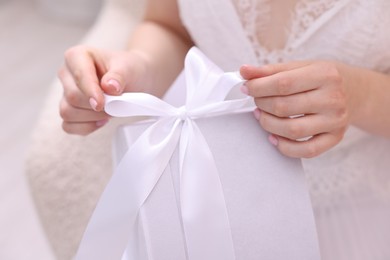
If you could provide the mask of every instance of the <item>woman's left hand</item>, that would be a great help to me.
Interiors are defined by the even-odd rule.
[[[269,140],[284,154],[290,157],[309,158],[317,156],[333,147],[341,141],[347,128],[355,115],[355,107],[359,102],[361,92],[355,83],[357,82],[353,67],[336,62],[320,61],[301,61],[257,67],[246,65],[242,66],[240,70],[241,74],[247,81],[242,88],[243,92],[253,97],[258,108],[253,112],[263,128],[271,133]]]

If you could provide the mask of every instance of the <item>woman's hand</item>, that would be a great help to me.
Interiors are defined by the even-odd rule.
[[[246,65],[242,66],[240,72],[244,79],[248,80],[241,90],[245,93],[253,97],[258,108],[254,113],[263,128],[271,133],[269,140],[284,154],[291,157],[308,158],[317,156],[333,147],[341,141],[346,130],[351,122],[357,118],[359,112],[357,108],[363,98],[360,78],[354,68],[341,63],[320,61],[295,62],[265,66],[259,68]]]
[[[77,46],[68,50],[65,54],[65,65],[60,69],[58,74],[64,89],[64,94],[60,104],[60,114],[63,119],[63,129],[68,133],[73,134],[86,135],[96,130],[107,123],[110,117],[103,111],[104,107],[104,98],[103,93],[114,95],[118,95],[123,92],[136,91],[142,91],[141,87],[147,85],[146,69],[147,65],[146,58],[141,53],[133,52],[114,52],[82,46]]]
[[[103,93],[118,95],[124,92],[145,92],[161,97],[166,91],[183,68],[185,55],[193,44],[192,39],[181,22],[176,0],[149,0],[146,6],[143,21],[134,29],[129,40],[128,51],[116,52],[82,46],[73,47],[65,53],[65,64],[58,74],[64,88],[64,95],[60,107],[60,113],[63,119],[63,128],[67,133],[86,135],[96,130],[108,121],[109,116],[103,112],[104,100]]]

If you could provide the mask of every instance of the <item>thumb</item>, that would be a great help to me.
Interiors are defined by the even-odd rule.
[[[125,74],[125,70],[126,70],[123,63],[117,62],[110,66],[109,70],[105,73],[101,79],[101,86],[103,90],[106,94],[113,95],[118,95],[122,94],[126,84]]]
[[[303,67],[310,65],[313,61],[292,61],[294,62],[281,63],[271,64],[258,67],[257,66],[249,65],[242,65],[240,68],[240,73],[241,75],[244,79],[249,80],[256,78],[264,77],[276,74],[285,71],[293,70],[298,68]]]
[[[240,68],[240,73],[242,77],[246,80],[250,80],[256,78],[265,77],[263,76],[268,76],[270,73],[263,68],[265,67],[259,67],[251,65],[242,65]]]
[[[112,58],[110,62],[107,67],[107,71],[101,79],[101,86],[103,90],[106,94],[113,95],[118,95],[122,94],[126,90],[136,91],[136,84],[138,83],[142,73],[138,65],[136,64],[140,63],[127,53],[120,53],[120,54]]]

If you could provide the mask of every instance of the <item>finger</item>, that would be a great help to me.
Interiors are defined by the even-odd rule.
[[[329,120],[324,119],[324,117],[316,114],[312,115],[306,115],[301,117],[293,118],[280,118],[272,115],[263,111],[259,114],[255,115],[258,119],[262,128],[269,132],[292,140],[296,140],[301,139],[334,130],[335,125],[328,122]]]
[[[141,91],[141,87],[137,85],[140,77],[143,73],[143,68],[141,64],[142,63],[140,57],[136,56],[136,54],[128,52],[124,52],[122,55],[118,56],[110,62],[107,67],[107,71],[104,75],[101,80],[101,86],[105,93],[112,95],[118,95],[122,93],[125,89],[135,91]]]
[[[65,132],[69,134],[83,135],[84,136],[89,134],[95,131],[103,126],[108,123],[108,120],[100,120],[102,121],[93,122],[73,123],[67,122],[65,121],[62,123],[62,127]]]
[[[248,95],[255,97],[285,96],[300,93],[307,91],[316,89],[326,82],[327,78],[325,74],[319,73],[317,66],[307,66],[304,67],[275,74],[265,77],[253,79],[246,82],[245,85],[247,88]]]
[[[279,117],[287,117],[304,114],[309,114],[318,113],[323,110],[324,106],[326,106],[326,100],[320,91],[310,91],[306,92],[300,93],[294,95],[286,96],[267,97],[257,98],[254,99],[256,106],[261,110],[276,116]]]
[[[247,80],[250,80],[256,78],[268,76],[281,72],[295,69],[306,66],[312,63],[311,61],[293,61],[295,62],[280,63],[276,64],[272,64],[259,67],[245,64],[240,67],[240,73],[243,78]]]
[[[278,136],[270,136],[270,142],[277,146],[278,150],[283,154],[289,157],[298,158],[312,158],[318,156],[336,145],[340,142],[343,137],[343,133],[325,133],[314,136],[310,139],[306,141],[296,141],[285,138]]]
[[[125,70],[129,69],[126,67],[127,65],[125,61],[120,59],[121,60],[114,60],[110,65],[106,74],[104,74],[101,80],[101,85],[104,92],[110,95],[118,95],[122,93],[124,89],[126,84],[125,75],[129,73],[130,72]]]
[[[103,92],[100,86],[94,59],[90,49],[83,47],[75,47],[68,50],[65,54],[66,65],[74,80],[76,84],[80,89],[83,94],[88,97],[88,99],[93,109],[97,111],[101,111],[104,106],[104,101]]]
[[[62,68],[58,73],[58,76],[63,86],[64,92],[64,96],[67,102],[74,107],[82,108],[87,109],[92,109],[91,105],[88,99],[81,91],[76,85],[70,73],[66,68]]]
[[[82,122],[86,122],[86,121],[90,122],[92,121],[94,122],[99,121],[110,118],[110,116],[104,112],[97,112],[90,109],[86,109],[78,108],[74,107],[68,103],[65,99],[62,99],[60,103],[60,115],[64,121],[71,123]]]

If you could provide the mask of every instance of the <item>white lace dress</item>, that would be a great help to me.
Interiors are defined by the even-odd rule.
[[[390,0],[203,0],[179,0],[181,16],[184,23],[197,45],[220,66],[226,70],[236,70],[244,63],[260,65],[270,63],[307,59],[328,59],[368,68],[385,73],[390,73]],[[381,260],[390,259],[390,163],[390,140],[368,134],[354,127],[350,127],[343,141],[334,148],[317,158],[303,161],[311,194],[319,236],[322,258],[326,260]]]

